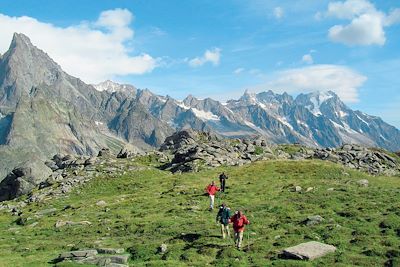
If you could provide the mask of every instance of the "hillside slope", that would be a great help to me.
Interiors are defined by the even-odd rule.
[[[96,247],[121,247],[131,253],[130,265],[135,266],[203,266],[210,264],[217,266],[350,266],[382,266],[386,263],[398,264],[400,253],[400,218],[398,196],[400,192],[400,177],[374,177],[330,163],[316,160],[302,161],[263,161],[240,167],[218,168],[195,173],[176,175],[157,170],[151,157],[144,157],[135,160],[113,160],[98,166],[91,181],[64,197],[48,199],[22,207],[20,216],[13,216],[0,210],[0,256],[5,266],[51,266],[50,261],[64,251]],[[222,171],[229,175],[227,193],[217,196],[217,203],[226,202],[233,210],[242,209],[251,221],[245,236],[244,251],[236,251],[231,241],[223,241],[219,236],[219,229],[215,222],[215,212],[207,211],[208,199],[203,193],[203,188]],[[315,240],[337,246],[337,252],[312,262],[302,262],[278,258],[281,249],[309,240]],[[79,221],[90,221],[92,225],[82,225],[55,227],[55,223],[60,220]],[[303,223],[310,215],[320,215],[325,219],[319,224],[309,227]],[[168,252],[162,255],[156,252],[161,243],[167,244]],[[363,187],[357,183],[361,179],[369,179],[369,187]],[[292,190],[297,185],[304,189],[298,193]],[[100,201],[106,201],[104,206],[95,205]],[[62,263],[58,266],[76,266]],[[313,187],[309,192],[305,192],[307,187]],[[15,202],[6,202],[11,206]]]

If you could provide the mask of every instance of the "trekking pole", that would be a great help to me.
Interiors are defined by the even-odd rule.
[[[247,236],[247,250],[250,251],[250,227],[248,227]]]

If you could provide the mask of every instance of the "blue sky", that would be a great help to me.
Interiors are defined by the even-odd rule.
[[[339,1],[293,1],[187,0],[73,1],[16,0],[0,2],[0,54],[6,51],[14,31],[26,33],[35,45],[43,49],[68,72],[91,84],[106,79],[129,83],[141,88],[148,88],[157,93],[181,99],[190,94],[203,98],[209,96],[223,101],[240,96],[245,89],[256,92],[272,89],[277,92],[286,91],[293,95],[303,92],[333,90],[351,107],[375,115],[400,128],[400,3],[396,1],[345,0]]]

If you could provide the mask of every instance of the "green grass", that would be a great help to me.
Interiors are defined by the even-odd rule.
[[[15,223],[17,218],[5,213],[0,213],[0,266],[53,266],[48,262],[64,251],[96,247],[124,247],[132,256],[130,264],[134,266],[302,266],[382,266],[390,258],[398,259],[400,252],[400,179],[395,177],[374,177],[327,162],[317,161],[266,161],[240,167],[223,167],[190,174],[175,175],[152,168],[139,171],[128,171],[129,165],[140,164],[129,160],[118,160],[117,164],[125,167],[126,173],[122,175],[105,175],[94,179],[83,187],[76,190],[67,197],[23,207],[23,216],[29,219],[23,227]],[[217,196],[217,203],[226,202],[233,210],[242,209],[251,222],[245,235],[244,251],[235,250],[231,240],[222,240],[219,236],[219,229],[215,222],[215,212],[207,212],[208,200],[202,189],[223,170],[229,175],[227,193]],[[303,262],[280,259],[279,254],[283,248],[311,240],[315,240],[337,246],[337,252],[312,262]],[[93,226],[54,227],[56,220],[91,221]],[[310,215],[320,215],[326,219],[317,226],[305,226],[302,222]],[[57,208],[57,213],[37,218],[34,213],[52,207]],[[315,188],[310,192],[295,193],[289,190],[296,185]],[[155,253],[162,242],[168,245],[168,252],[163,255]],[[367,188],[359,187],[356,182],[360,179],[368,179],[371,185]],[[99,207],[94,204],[101,199],[109,204],[105,207]],[[28,226],[34,222],[39,223],[34,227]],[[72,263],[58,266],[74,266]],[[142,164],[149,162],[143,159]]]
[[[281,144],[283,145],[279,145],[274,149],[277,150],[281,150],[291,155],[301,151],[303,147],[301,145],[293,144]]]

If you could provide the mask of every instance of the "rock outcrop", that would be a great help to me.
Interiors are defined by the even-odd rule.
[[[324,256],[329,253],[335,252],[336,251],[336,247],[318,242],[314,241],[310,241],[310,242],[303,243],[292,247],[290,247],[284,250],[283,251],[284,256],[290,258],[304,260],[311,260]]]
[[[400,163],[398,159],[383,150],[372,148],[368,148],[357,145],[346,144],[338,148],[310,148],[299,145],[290,145],[293,147],[292,151],[285,151],[284,146],[276,145],[268,145],[265,139],[260,137],[251,139],[230,139],[222,138],[210,133],[191,130],[185,130],[176,133],[166,139],[159,150],[173,155],[173,159],[162,168],[174,172],[186,172],[197,171],[203,167],[217,167],[223,165],[229,166],[246,164],[259,160],[275,159],[296,160],[316,159],[325,160],[340,164],[350,168],[357,169],[375,175],[383,174],[388,175],[395,175],[400,173]]]
[[[5,179],[1,181],[0,186],[0,201],[9,200],[31,192],[35,188],[40,184],[46,180],[51,174],[53,171],[42,162],[38,160],[33,160],[25,163],[19,167],[15,168],[12,172],[7,175]]]
[[[218,167],[222,165],[237,166],[253,162],[257,160],[272,158],[273,157],[271,149],[267,145],[266,141],[262,139],[255,140],[231,139],[224,139],[207,132],[200,132],[192,130],[183,130],[167,138],[159,150],[166,153],[170,153],[174,156],[171,161],[161,168],[173,172],[186,172],[197,171],[202,168]]]
[[[53,260],[54,263],[63,262],[71,262],[81,264],[87,264],[108,267],[106,266],[113,267],[128,267],[128,262],[130,255],[128,254],[120,254],[124,252],[124,249],[104,248],[97,249],[84,250],[65,252],[60,254],[57,258]]]
[[[357,145],[352,145],[346,144],[339,148],[335,149],[315,149],[313,157],[319,159],[324,160],[328,160],[333,162],[338,163],[350,168],[356,169],[367,172],[374,175],[381,174],[394,175],[400,171],[400,162],[396,158],[381,150],[374,149],[370,149]]]

